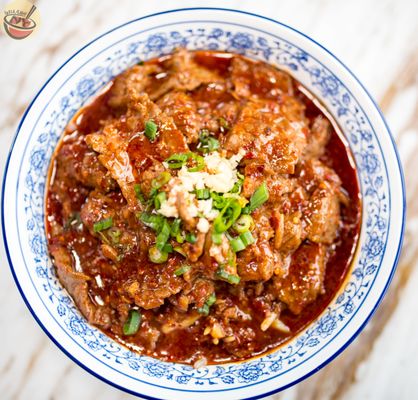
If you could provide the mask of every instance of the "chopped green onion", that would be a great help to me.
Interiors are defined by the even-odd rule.
[[[244,208],[246,213],[250,213],[267,201],[269,197],[269,194],[267,186],[265,182],[264,182],[255,190],[250,199],[250,204]]]
[[[210,308],[216,301],[216,297],[215,293],[212,293],[206,301],[204,305],[202,307],[198,308],[198,311],[199,313],[207,316],[209,314]]]
[[[144,65],[144,61],[141,60],[137,62],[137,65],[141,66]]]
[[[168,253],[166,252],[161,251],[155,246],[153,246],[149,248],[148,255],[150,261],[158,264],[166,262],[168,258]]]
[[[186,236],[186,241],[193,244],[196,243],[197,239],[196,235],[193,233],[187,233]]]
[[[230,242],[231,246],[234,251],[234,252],[238,252],[244,250],[246,246],[245,245],[240,237],[239,237],[232,239]]]
[[[138,310],[130,310],[126,321],[123,326],[123,331],[124,335],[134,335],[138,330],[142,319],[142,315],[140,314]]]
[[[192,266],[187,265],[183,265],[174,271],[175,276],[180,276],[190,271],[191,267]]]
[[[157,210],[161,208],[162,202],[163,204],[166,200],[166,193],[164,192],[160,192],[155,196],[154,201],[154,205]]]
[[[221,127],[222,128],[224,129],[222,130],[227,130],[229,129],[229,125],[226,119],[222,117],[219,118],[219,123]]]
[[[237,221],[233,224],[233,229],[238,233],[242,233],[250,230],[250,228],[253,224],[253,220],[251,216],[250,215],[246,215],[244,214],[239,217]]]
[[[240,214],[242,209],[237,200],[232,198],[230,198],[224,207],[219,214],[215,219],[213,225],[216,233],[221,233],[229,229],[234,222],[236,221]]]
[[[197,311],[201,314],[207,316],[209,313],[209,306],[205,303],[203,306],[198,308]]]
[[[212,306],[216,301],[216,297],[215,293],[212,293],[207,300],[206,303],[208,306]]]
[[[189,158],[189,153],[177,153],[179,154],[174,154],[169,157],[165,161],[170,169],[176,169],[180,168],[184,165],[185,165],[187,161]]]
[[[213,200],[213,207],[218,210],[222,210],[225,206],[229,200],[229,199],[215,192],[211,192],[211,197]]]
[[[156,214],[151,214],[143,212],[139,216],[140,221],[146,226],[156,231],[160,231],[165,220],[165,219],[162,215]]]
[[[144,204],[146,202],[143,194],[141,190],[141,188],[140,184],[134,184],[134,189],[136,197],[141,203],[142,204]]]
[[[214,151],[218,149],[219,147],[219,142],[215,137],[211,136],[210,135],[208,130],[204,129],[200,131],[199,138],[199,143],[197,147],[197,150],[203,153],[209,153]]]
[[[172,253],[173,251],[174,250],[172,245],[168,243],[166,243],[163,248],[162,251],[163,252],[168,253]]]
[[[201,200],[205,200],[210,198],[210,190],[206,188],[202,189],[196,189],[196,195],[197,199]]]
[[[222,238],[223,234],[221,233],[213,233],[212,236],[212,242],[216,245],[220,245],[222,242]]]
[[[120,240],[121,233],[122,233],[119,229],[115,228],[110,228],[108,232],[107,233],[108,235],[111,239],[113,244],[118,244]]]
[[[152,189],[159,189],[167,183],[168,183],[171,178],[171,174],[167,171],[164,171],[156,178],[151,181],[151,185]]]
[[[157,236],[156,241],[156,248],[162,251],[166,243],[170,236],[171,229],[170,225],[166,219],[164,219],[161,229]]]
[[[171,230],[170,235],[173,237],[177,237],[175,236],[179,235],[180,231],[181,220],[177,218],[177,219],[174,220],[171,225]]]
[[[188,168],[188,171],[191,172],[197,172],[203,169],[205,165],[205,161],[203,157],[197,154],[193,153],[189,153],[189,158],[191,158],[194,162],[195,160],[196,166],[194,167]]]
[[[177,246],[173,248],[174,251],[182,255],[182,256],[186,257],[186,253],[185,252],[182,248],[183,247]]]
[[[145,135],[151,142],[155,141],[157,134],[158,127],[157,126],[154,121],[150,120],[148,120],[145,125]]]
[[[246,231],[246,232],[241,233],[241,235],[239,236],[245,247],[246,247],[256,242],[253,236],[250,231]]]
[[[108,229],[113,226],[113,219],[111,218],[107,218],[94,223],[93,227],[93,231],[97,233],[98,232]]]
[[[230,193],[237,193],[237,194],[241,193],[243,183],[243,179],[239,179],[234,185],[233,187],[230,191]]]
[[[237,275],[230,274],[225,271],[221,266],[217,271],[216,274],[219,278],[226,281],[231,284],[238,284],[240,281],[240,277]]]

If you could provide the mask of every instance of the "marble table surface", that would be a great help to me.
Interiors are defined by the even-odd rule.
[[[403,251],[396,275],[383,302],[367,327],[343,354],[311,378],[269,399],[418,399],[418,172],[418,0],[246,0],[203,1],[173,0],[148,1],[142,0],[41,0],[36,2],[41,14],[42,24],[35,37],[21,41],[12,40],[1,33],[0,41],[0,175],[3,175],[5,160],[19,119],[33,97],[52,72],[85,43],[107,30],[128,20],[164,9],[201,5],[235,8],[266,15],[301,30],[321,43],[346,63],[365,85],[380,105],[396,139],[405,171],[408,203],[407,226]],[[71,361],[46,337],[26,308],[13,281],[2,245],[0,245],[0,399],[58,400],[129,399],[133,397],[109,386],[90,375]],[[1,7],[9,1],[0,0]]]

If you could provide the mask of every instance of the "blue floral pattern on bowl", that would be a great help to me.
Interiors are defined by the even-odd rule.
[[[18,188],[23,192],[25,227],[29,236],[30,257],[35,265],[33,279],[36,290],[55,321],[83,348],[93,357],[114,369],[116,365],[124,375],[154,385],[184,387],[184,391],[197,390],[222,390],[229,385],[233,388],[260,383],[287,372],[301,364],[328,344],[341,332],[355,314],[367,296],[378,273],[385,251],[390,220],[390,197],[387,171],[376,133],[356,98],[331,70],[305,51],[282,38],[245,26],[225,22],[200,24],[190,22],[186,24],[175,23],[153,29],[146,34],[140,32],[112,46],[95,61],[86,64],[81,75],[74,74],[72,84],[63,85],[54,95],[59,99],[46,107],[47,117],[44,124],[33,130],[25,155],[30,162]],[[350,277],[338,296],[318,320],[295,339],[275,351],[244,363],[202,367],[197,370],[185,365],[164,362],[134,353],[116,343],[85,321],[58,280],[48,256],[43,217],[45,183],[50,158],[66,125],[78,109],[118,74],[130,66],[143,60],[169,53],[179,46],[195,49],[206,48],[236,52],[274,64],[288,71],[320,98],[337,120],[348,140],[357,164],[363,197],[363,214],[366,218],[362,230],[363,243],[358,252],[358,259]]]

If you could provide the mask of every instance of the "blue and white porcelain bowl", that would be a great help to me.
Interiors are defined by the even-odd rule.
[[[233,10],[199,8],[169,11],[134,20],[110,31],[86,45],[57,70],[38,93],[21,120],[6,168],[2,200],[2,227],[10,266],[18,287],[30,311],[49,337],[74,361],[97,377],[125,391],[149,398],[174,399],[229,399],[258,398],[281,390],[307,377],[332,360],[352,341],[365,325],[382,299],[394,273],[402,242],[405,208],[405,197],[401,166],[388,128],[378,108],[356,77],[335,57],[313,40],[287,26],[267,18]],[[361,235],[357,253],[348,277],[337,295],[323,314],[305,330],[284,346],[269,354],[243,362],[194,369],[184,365],[164,362],[130,352],[87,323],[57,279],[47,252],[44,221],[44,200],[47,171],[51,156],[65,126],[79,108],[115,76],[136,62],[169,53],[179,46],[195,49],[216,49],[235,52],[276,65],[290,73],[322,101],[341,127],[353,152],[360,180],[363,199]]]

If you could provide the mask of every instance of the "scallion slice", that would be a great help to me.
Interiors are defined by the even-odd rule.
[[[238,252],[244,250],[246,246],[245,245],[240,237],[236,237],[238,238],[232,238],[234,239],[230,240],[230,244],[234,252]]]
[[[264,182],[255,190],[250,199],[250,204],[244,208],[246,213],[250,213],[252,212],[259,207],[269,199],[269,194],[267,186],[265,182]]]
[[[93,231],[97,233],[98,232],[111,228],[113,225],[113,220],[110,216],[110,218],[103,219],[93,224]]]
[[[216,245],[220,245],[222,242],[222,238],[223,234],[221,233],[213,233],[212,236],[212,242]]]
[[[197,239],[196,235],[194,233],[190,233],[190,232],[186,234],[186,241],[193,244],[196,243]]]
[[[214,151],[218,149],[219,147],[219,142],[215,137],[211,136],[210,135],[209,131],[205,129],[202,129],[199,135],[199,143],[197,147],[197,150],[203,153],[209,153]]]
[[[196,189],[196,195],[197,199],[201,200],[205,200],[210,198],[210,190],[206,188],[202,189]]]
[[[242,233],[250,230],[250,228],[253,224],[253,220],[251,216],[247,215],[243,214],[245,215],[241,215],[233,225],[233,229],[238,233]]]
[[[162,224],[161,229],[156,238],[156,248],[162,251],[170,236],[171,229],[170,225],[166,219],[165,218]]]
[[[158,264],[166,262],[168,258],[168,253],[160,250],[155,246],[153,246],[149,248],[148,253],[149,260],[154,263]]]
[[[123,326],[123,331],[124,335],[134,335],[138,331],[142,318],[142,316],[138,310],[130,310],[126,321]]]
[[[177,153],[179,154],[174,154],[169,157],[165,161],[170,169],[178,169],[185,165],[189,157],[189,153]]]
[[[164,192],[160,192],[155,196],[154,201],[154,205],[156,210],[160,209],[162,204],[166,201],[166,193]]]
[[[182,265],[182,266],[175,270],[174,274],[176,275],[174,276],[180,276],[190,271],[191,267],[192,266],[186,265]]]
[[[216,301],[216,297],[215,293],[212,293],[207,300],[206,303],[209,307],[213,305]]]
[[[213,225],[216,233],[221,233],[227,231],[232,225],[236,221],[240,214],[242,209],[239,203],[236,199],[229,198],[226,204],[215,219]]]
[[[155,140],[157,136],[157,132],[158,128],[155,122],[151,120],[148,120],[145,124],[145,135],[151,142],[155,141]]]
[[[151,181],[151,185],[152,189],[159,189],[167,183],[168,183],[171,178],[171,174],[167,171],[164,171],[156,178]]]
[[[197,154],[193,153],[189,153],[189,159],[192,159],[195,163],[196,164],[194,167],[188,168],[188,171],[191,172],[197,172],[203,169],[205,165],[205,161],[203,157]]]
[[[141,203],[141,204],[145,204],[146,202],[145,198],[142,192],[140,184],[134,184],[134,189],[136,197]]]
[[[241,234],[239,237],[243,243],[245,247],[246,247],[256,242],[253,236],[250,231],[247,231],[242,233]]]
[[[240,281],[240,277],[237,275],[230,274],[225,271],[224,268],[220,267],[217,271],[216,274],[219,278],[226,281],[231,284],[238,284]]]
[[[161,229],[165,219],[162,215],[156,214],[151,214],[143,212],[143,213],[139,214],[139,218],[142,223],[146,226],[154,230],[155,231],[159,232]]]

